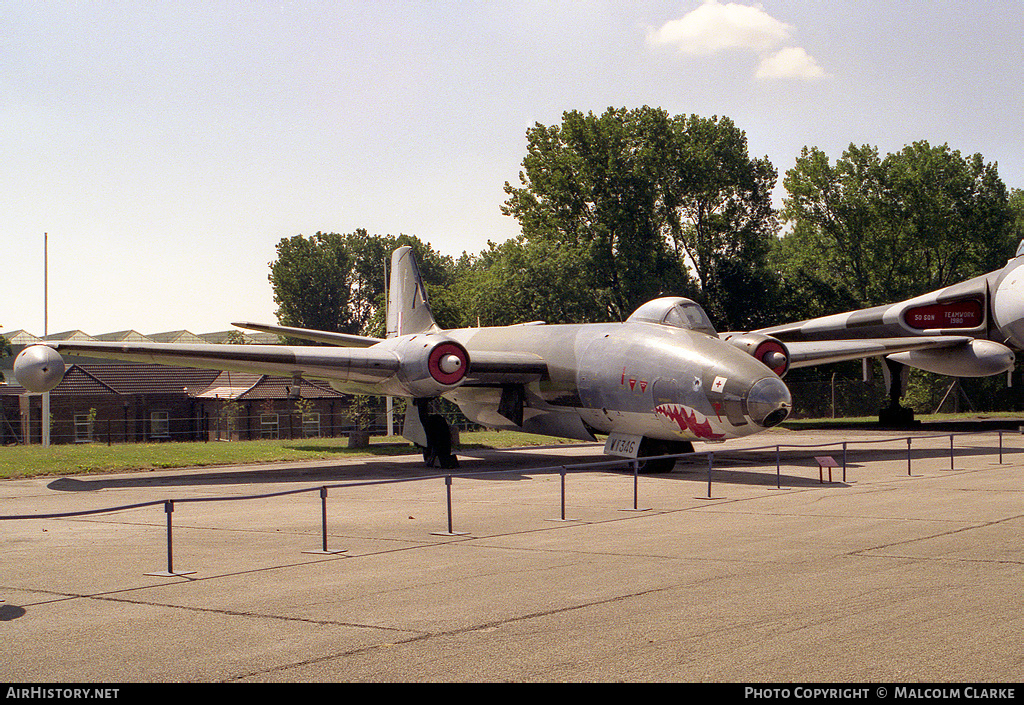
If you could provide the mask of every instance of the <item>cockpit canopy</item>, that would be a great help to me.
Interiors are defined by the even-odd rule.
[[[717,337],[717,333],[702,307],[692,300],[681,297],[662,297],[648,302],[639,307],[627,320],[648,322],[705,333]]]

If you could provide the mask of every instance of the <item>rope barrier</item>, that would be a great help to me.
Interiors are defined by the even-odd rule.
[[[175,571],[173,566],[172,519],[175,504],[264,499],[319,491],[321,500],[321,548],[303,553],[332,554],[344,553],[346,549],[329,550],[327,544],[327,497],[329,488],[341,489],[423,481],[442,478],[446,482],[447,532],[431,532],[442,536],[465,536],[468,532],[457,532],[453,530],[452,497],[453,477],[476,478],[490,474],[507,473],[511,470],[488,470],[476,472],[348,482],[305,488],[242,496],[203,497],[156,500],[98,509],[30,515],[1,515],[0,520],[69,518],[110,513],[159,505],[163,505],[166,517],[167,559],[167,570],[145,574],[166,577],[192,575],[195,571]],[[584,472],[606,467],[633,466],[633,511],[648,511],[639,507],[639,459],[619,459],[609,461],[530,468],[530,472],[536,474],[559,472],[561,480],[561,520],[565,521],[565,477],[568,472]],[[775,449],[777,472],[777,487],[781,490],[781,448],[822,448],[841,445],[843,450],[843,481],[846,481],[847,451],[848,443],[893,443],[904,437],[895,438],[808,444],[779,444],[739,449],[735,452],[748,452]],[[712,499],[712,474],[714,467],[714,451],[703,453],[694,452],[656,456],[660,459],[707,456],[707,498]],[[946,433],[927,436],[906,436],[908,477],[911,473],[911,453],[912,439],[946,438]],[[954,468],[954,434],[948,434],[950,445],[950,471]],[[1003,463],[1003,446],[1002,431],[998,432],[999,464]],[[961,435],[990,435],[974,433]]]

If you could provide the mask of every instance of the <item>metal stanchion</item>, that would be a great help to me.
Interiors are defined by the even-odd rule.
[[[173,571],[172,517],[174,504],[173,500],[166,500],[164,503],[164,509],[166,516],[167,562],[167,571],[145,573],[145,575],[164,577],[181,576],[194,574],[196,571]]]
[[[345,552],[348,549],[341,549],[329,550],[327,544],[327,508],[326,504],[327,496],[327,487],[323,485],[320,489],[321,507],[321,522],[322,548],[318,550],[307,550],[302,552],[306,554],[334,555]]]
[[[908,476],[911,476],[911,437],[907,437],[906,442],[907,440],[907,465],[908,473],[907,471]]]
[[[574,519],[567,519],[565,511],[565,482],[567,471],[565,466],[562,466],[560,470],[560,518],[550,520],[553,521],[577,521]]]
[[[776,453],[777,475],[777,489],[781,489],[781,473],[780,450],[780,446],[776,444]]]
[[[447,512],[448,532],[431,532],[431,535],[448,536],[459,536],[468,535],[468,532],[453,532],[452,509],[451,493],[452,481],[452,476],[448,474],[445,478],[447,502]]]
[[[998,432],[999,440],[999,465],[1003,464],[1003,433],[1001,430]]]
[[[844,441],[842,445],[843,445],[843,482],[846,483],[847,456],[847,442]]]
[[[638,476],[639,460],[634,458],[631,462],[633,469],[633,507],[620,511],[647,511],[651,508],[639,508],[638,503]]]

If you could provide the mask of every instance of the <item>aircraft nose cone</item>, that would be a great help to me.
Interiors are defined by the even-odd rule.
[[[747,411],[752,421],[757,424],[766,428],[772,427],[784,421],[790,412],[792,404],[791,394],[781,379],[769,377],[760,380],[754,384],[748,392],[746,398]]]

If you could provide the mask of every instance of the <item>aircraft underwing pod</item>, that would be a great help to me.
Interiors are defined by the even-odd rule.
[[[1003,344],[988,340],[974,339],[959,345],[943,349],[925,349],[893,354],[887,357],[895,362],[937,374],[961,377],[983,377],[1001,373],[1013,369],[1015,361],[1014,353]]]
[[[790,365],[790,354],[785,344],[773,337],[759,333],[750,332],[746,333],[729,333],[723,334],[723,340],[745,352],[761,362],[781,378],[788,372]]]
[[[15,377],[20,385],[31,392],[38,393],[48,392],[57,386],[62,379],[65,372],[65,364],[60,354],[51,347],[43,345],[32,345],[23,349],[15,359],[14,368]]]

